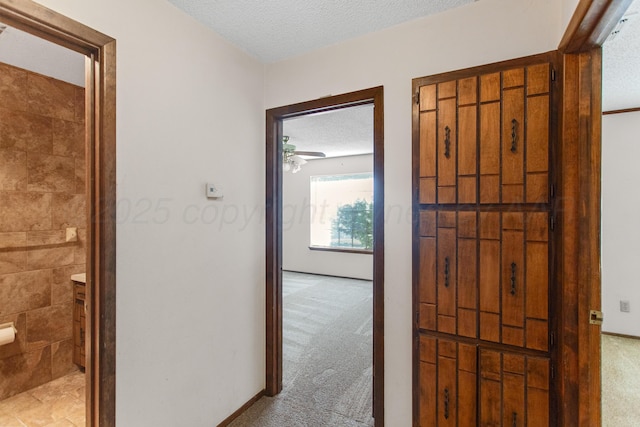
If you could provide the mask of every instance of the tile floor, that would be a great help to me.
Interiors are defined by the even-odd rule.
[[[14,396],[0,402],[0,427],[85,427],[85,378],[84,373],[77,371],[73,373],[52,381],[33,389]]]

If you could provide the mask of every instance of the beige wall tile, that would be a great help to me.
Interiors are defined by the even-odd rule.
[[[54,119],[53,124],[53,154],[55,155],[71,157],[82,159],[85,157],[85,129],[83,123],[79,123],[57,119]]]
[[[0,249],[0,275],[15,273],[21,272],[26,270],[27,264],[27,254],[26,250],[18,250],[12,249],[6,250]]]
[[[27,71],[19,69],[6,64],[0,63],[0,98],[4,105],[11,105],[13,109],[24,111],[27,109]]]
[[[75,370],[75,366],[73,362],[73,356],[74,344],[72,339],[68,339],[63,341],[53,343],[51,347],[52,349],[52,378],[59,378]]]
[[[0,148],[51,154],[53,149],[53,130],[51,118],[5,108],[0,108]]]
[[[86,229],[78,229],[78,240],[77,245],[74,246],[74,264],[80,264],[84,265],[86,262],[86,256],[87,246],[86,242],[87,236]]]
[[[75,86],[71,84],[40,75],[29,73],[27,77],[27,92],[28,96],[27,100],[28,104],[27,111],[45,116],[73,121],[75,117]]]
[[[32,153],[29,153],[27,157],[28,179],[28,184],[27,189],[31,192],[58,192],[75,193],[75,163],[73,158]]]
[[[33,271],[4,275],[0,276],[0,316],[3,316],[48,306],[51,301],[51,294],[52,270],[42,270],[40,271]]]
[[[53,269],[53,277],[52,282],[55,284],[59,284],[71,281],[71,275],[82,273],[86,273],[85,265],[72,265]]]
[[[81,87],[76,87],[75,92],[75,121],[79,123],[85,123],[85,89]]]
[[[85,202],[86,198],[84,194],[54,194],[52,203],[53,211],[52,228],[60,229],[62,228],[71,227],[86,228],[86,207]]]
[[[86,176],[85,159],[76,159],[75,162],[76,192],[78,194],[86,194]]]
[[[27,344],[29,349],[33,349],[59,341],[71,339],[73,334],[73,306],[71,302],[66,304],[58,304],[27,312]]]
[[[27,269],[32,270],[36,270],[59,267],[74,264],[74,248],[71,246],[65,246],[63,247],[58,247],[29,250],[27,256]]]
[[[0,209],[0,322],[16,321],[19,339],[16,343],[0,348],[0,398],[35,387],[75,369],[72,362],[73,286],[70,275],[85,272],[85,266],[74,261],[85,262],[86,219],[85,206],[85,168],[84,89],[67,83],[5,65],[0,63]],[[79,242],[67,244],[64,230],[68,226],[79,227]],[[51,416],[51,407],[40,414],[33,411],[34,422],[38,418]],[[4,372],[11,372],[5,381]],[[54,197],[56,209],[53,214]]]
[[[27,245],[30,247],[36,246],[58,244],[62,244],[66,243],[66,229],[60,230],[31,231],[27,233]]]
[[[26,246],[26,232],[6,232],[4,233],[0,233],[0,248],[15,248],[22,247]]]
[[[74,285],[70,277],[74,274],[85,273],[86,269],[85,265],[72,265],[65,267],[57,268],[53,270],[53,278],[51,298],[52,304],[67,303],[73,302],[73,289]]]
[[[4,373],[3,381],[0,381],[0,399],[15,395],[24,391],[45,383],[51,380],[51,351],[50,347],[45,347],[40,349],[5,359],[0,360],[0,372]]]
[[[0,232],[11,231],[45,230],[51,228],[51,218],[52,194],[0,192]]]
[[[27,175],[26,160],[26,153],[24,152],[9,150],[0,150],[0,190],[18,191],[22,191],[26,190]]]

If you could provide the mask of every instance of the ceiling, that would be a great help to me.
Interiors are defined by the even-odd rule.
[[[321,151],[328,157],[337,157],[373,153],[373,104],[368,104],[302,116],[295,118],[284,120],[283,125],[283,134],[290,137],[289,143],[296,146],[296,150],[305,151]]]
[[[608,111],[640,107],[640,0],[635,0],[624,15],[629,19],[622,27],[620,32],[613,38],[609,38],[603,45],[603,111]]]
[[[362,35],[376,31],[411,20],[461,6],[478,0],[317,0],[311,1],[289,0],[168,0],[173,4],[209,27],[226,39],[255,57],[266,63],[275,62]]]

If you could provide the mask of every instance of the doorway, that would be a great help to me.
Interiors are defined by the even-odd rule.
[[[85,63],[83,55],[4,24],[0,36],[0,90],[4,101],[0,113],[0,203],[3,213],[0,217],[0,282],[3,289],[0,298],[0,323],[4,332],[15,330],[14,339],[5,339],[0,347],[0,425],[15,425],[17,420],[29,426],[34,418],[51,423],[64,420],[75,425],[85,425],[85,395],[84,306],[85,284],[81,280],[86,271],[86,215],[84,99]],[[58,410],[46,410],[53,406]]]
[[[283,290],[282,272],[283,250],[283,208],[282,204],[283,178],[283,120],[316,113],[369,104],[373,105],[373,164],[374,186],[373,231],[374,237],[373,250],[373,410],[376,426],[384,425],[384,273],[384,198],[383,87],[369,89],[268,110],[266,114],[266,166],[267,177],[266,204],[267,208],[266,219],[266,314],[266,394],[270,397],[282,392],[283,370],[283,342],[282,338]]]
[[[602,251],[601,255],[602,273],[602,310],[604,318],[601,337],[602,427],[640,425],[640,409],[636,403],[640,400],[640,388],[637,384],[640,373],[640,289],[637,285],[635,269],[640,252],[640,230],[637,219],[640,208],[640,198],[635,188],[640,179],[635,161],[639,156],[637,137],[640,127],[640,81],[637,76],[640,53],[640,22],[637,17],[640,10],[640,1],[634,0],[602,46],[602,219]]]
[[[87,245],[86,279],[87,283],[85,304],[90,315],[86,316],[86,422],[86,426],[115,426],[115,198],[115,40],[81,24],[29,0],[0,0],[0,22],[17,29],[70,49],[85,55],[85,136],[86,167],[85,174],[86,189]]]

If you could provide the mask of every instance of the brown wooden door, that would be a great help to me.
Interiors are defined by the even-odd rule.
[[[550,283],[552,200],[550,187],[552,68],[548,58],[485,72],[478,70],[413,80],[418,99],[414,111],[415,204],[418,220],[415,231],[415,272],[416,350],[415,376],[419,390],[415,403],[414,424],[418,426],[530,426],[549,425],[552,393],[550,389],[553,353],[549,312],[553,288]]]
[[[473,427],[477,425],[477,398],[476,394],[477,382],[477,350],[476,346],[445,339],[441,339],[423,335],[420,339],[420,416],[419,425],[428,426],[448,426]]]

